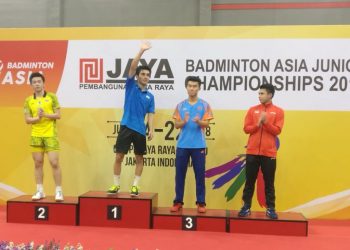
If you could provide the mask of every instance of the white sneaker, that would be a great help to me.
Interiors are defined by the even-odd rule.
[[[56,191],[55,200],[58,201],[63,201],[64,200],[62,191]]]
[[[38,200],[45,198],[45,196],[44,192],[39,191],[35,191],[37,192],[32,196],[32,200],[35,200],[33,201]]]

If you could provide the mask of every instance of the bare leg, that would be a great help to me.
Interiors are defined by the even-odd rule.
[[[50,162],[52,168],[53,174],[54,179],[56,187],[57,186],[61,186],[61,179],[62,179],[61,175],[61,171],[59,163],[59,155],[57,151],[50,151],[52,152],[48,152],[48,158]]]
[[[124,154],[122,153],[116,153],[116,155],[114,165],[114,175],[118,175],[118,177],[121,173],[121,165],[123,161],[124,157]]]
[[[34,161],[35,169],[34,171],[36,184],[43,184],[43,169],[44,157],[44,153],[42,152],[33,152],[32,155],[32,157]]]
[[[136,161],[135,176],[141,176],[143,169],[143,155],[135,155]]]

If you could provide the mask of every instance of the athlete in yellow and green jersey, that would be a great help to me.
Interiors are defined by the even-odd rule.
[[[31,124],[32,128],[30,144],[32,150],[32,154],[35,166],[35,177],[37,186],[37,190],[31,199],[38,200],[46,197],[43,190],[43,171],[44,153],[47,153],[49,161],[53,170],[54,179],[56,186],[56,190],[55,201],[63,201],[63,197],[61,185],[61,170],[59,164],[59,155],[58,157],[59,143],[57,137],[56,120],[60,118],[60,106],[55,94],[47,92],[44,89],[45,78],[41,73],[35,72],[30,77],[30,82],[34,91],[34,94],[25,99],[24,110],[25,120],[27,124]]]

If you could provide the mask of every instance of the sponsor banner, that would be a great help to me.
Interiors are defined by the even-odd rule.
[[[350,50],[350,40],[344,39],[297,39],[222,39],[220,40],[151,40],[153,48],[145,53],[140,62],[141,65],[149,65],[152,69],[151,79],[148,88],[155,94],[157,109],[171,109],[186,93],[184,86],[185,78],[189,75],[195,75],[200,77],[202,81],[202,97],[212,104],[214,109],[244,109],[256,102],[256,93],[262,83],[271,83],[276,86],[276,96],[274,101],[287,110],[350,110],[350,103],[346,100],[350,99],[350,59],[344,52]],[[58,93],[64,107],[101,107],[106,108],[123,107],[124,82],[131,62],[140,42],[135,40],[127,40],[109,41],[70,41],[65,68]]]
[[[68,41],[0,41],[0,105],[4,106],[23,106],[24,100],[32,91],[29,80],[30,74],[37,71],[43,73],[46,78],[46,83],[45,87],[47,91],[57,92],[56,91],[61,81],[61,77],[65,63]]]
[[[145,54],[139,64],[148,65],[152,68],[151,81],[147,88],[155,94],[157,108],[172,108],[185,94],[184,81],[187,75],[198,75],[202,80],[202,96],[211,103],[214,109],[244,109],[256,101],[254,94],[262,83],[273,83],[276,87],[276,100],[285,110],[350,110],[350,105],[347,101],[350,96],[350,58],[345,56],[343,52],[348,50],[349,41],[345,39],[294,40],[288,39],[261,40],[257,39],[221,40],[152,40],[153,48]],[[29,84],[29,74],[35,71],[43,72],[46,77],[46,90],[57,92],[63,107],[81,107],[122,108],[124,83],[133,56],[139,45],[139,41],[132,40],[107,41],[52,41],[1,42],[0,75],[1,101],[3,105],[20,105],[23,98],[31,92]],[[327,51],[320,55],[319,51]],[[313,50],[308,49],[312,44]]]

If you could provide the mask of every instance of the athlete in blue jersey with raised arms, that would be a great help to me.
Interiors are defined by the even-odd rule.
[[[148,138],[150,141],[153,137],[153,117],[155,110],[154,96],[147,90],[147,85],[150,79],[151,69],[147,66],[138,66],[141,57],[145,51],[150,49],[151,47],[150,43],[145,42],[141,44],[140,50],[132,61],[125,86],[125,91],[124,112],[121,122],[121,126],[116,143],[116,156],[114,166],[114,183],[107,192],[109,194],[116,194],[120,189],[120,183],[121,165],[125,155],[133,143],[136,162],[135,176],[133,184],[130,191],[131,196],[139,196],[139,188],[138,184],[143,170],[143,157],[146,153],[146,131],[145,118],[147,114],[147,121],[149,128]]]

